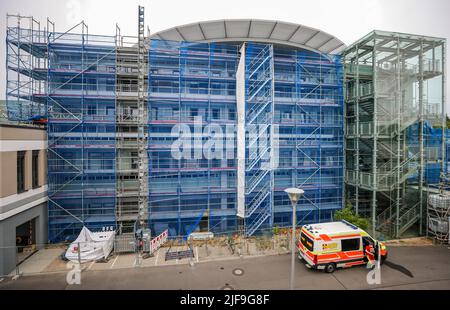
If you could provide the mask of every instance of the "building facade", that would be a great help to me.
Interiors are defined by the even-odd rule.
[[[7,275],[22,261],[36,250],[43,244],[47,243],[47,194],[46,167],[47,163],[46,154],[46,132],[44,128],[0,123],[0,168],[1,172],[0,177],[0,275]]]
[[[8,15],[7,38],[8,118],[23,121],[41,120],[47,122],[48,142],[48,183],[49,241],[56,242],[74,238],[84,225],[94,230],[113,227],[120,233],[132,233],[143,220],[155,235],[168,228],[171,237],[184,237],[195,231],[208,231],[218,234],[242,233],[247,236],[268,233],[275,227],[287,227],[291,222],[291,204],[283,189],[298,186],[306,191],[297,208],[298,224],[333,220],[334,211],[341,209],[345,203],[344,180],[347,184],[347,197],[358,213],[376,220],[382,214],[397,214],[397,220],[411,210],[398,209],[408,197],[404,183],[423,188],[424,180],[439,179],[445,148],[443,142],[422,139],[428,129],[431,134],[444,112],[438,102],[444,103],[445,40],[376,32],[347,48],[342,41],[322,31],[305,26],[277,21],[255,20],[225,20],[195,23],[144,35],[143,7],[139,7],[139,32],[137,37],[123,36],[118,26],[115,36],[90,35],[83,21],[68,32],[57,32],[50,21],[44,26],[32,18]],[[423,66],[399,67],[409,57],[421,58]],[[443,83],[424,90],[423,81],[440,77]],[[425,93],[440,97],[439,101],[427,101],[433,110],[424,110]],[[419,165],[430,170],[417,168],[424,153],[430,151],[430,157]],[[414,70],[422,70],[421,83],[416,84],[417,74]],[[393,87],[398,84],[398,91],[379,87]]]
[[[217,233],[238,231],[240,218],[247,234],[251,235],[261,229],[269,230],[275,226],[289,226],[291,210],[290,201],[283,190],[289,187],[300,186],[306,190],[305,199],[300,202],[299,220],[311,222],[331,219],[333,211],[342,208],[343,130],[342,64],[339,56],[259,43],[234,44],[218,43],[192,43],[152,40],[149,55],[149,158],[150,222],[155,231],[167,229],[185,235],[199,228]],[[214,128],[225,137],[220,145],[223,150],[217,158],[209,160],[202,155],[195,158],[197,151],[195,139],[198,132],[202,139],[208,138],[208,130]],[[170,134],[177,124],[187,125],[193,136],[192,153],[180,160],[173,158],[171,148],[178,137]],[[205,153],[204,144],[199,143],[200,154]],[[238,132],[247,132],[246,138]]]

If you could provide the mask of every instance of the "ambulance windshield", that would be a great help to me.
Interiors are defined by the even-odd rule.
[[[301,234],[301,241],[302,245],[310,251],[313,251],[314,247],[314,243],[311,238],[309,238],[303,231]]]

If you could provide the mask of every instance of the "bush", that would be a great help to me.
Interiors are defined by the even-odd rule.
[[[348,205],[343,209],[335,212],[334,216],[335,220],[345,220],[354,225],[355,225],[364,230],[369,230],[370,226],[370,223],[368,219],[359,216],[355,214],[354,213],[352,209],[351,205]]]
[[[280,228],[278,226],[274,226],[276,227],[273,227],[273,233],[274,235],[278,235],[280,232]]]

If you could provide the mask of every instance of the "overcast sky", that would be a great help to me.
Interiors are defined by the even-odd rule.
[[[146,23],[150,28],[152,33],[175,26],[198,21],[233,18],[247,18],[279,20],[301,24],[319,29],[334,35],[349,45],[374,29],[411,33],[439,37],[450,38],[450,0],[287,0],[125,0],[16,0],[12,1],[0,0],[0,35],[4,43],[6,24],[5,13],[27,15],[32,15],[44,24],[47,16],[56,23],[56,31],[66,31],[83,19],[88,25],[90,33],[114,35],[115,24],[118,23],[124,35],[137,35],[137,5],[144,5],[146,9]],[[5,98],[5,45],[1,44],[0,56],[0,98]],[[450,83],[447,83],[447,94],[450,94]],[[449,103],[446,111],[450,111]]]

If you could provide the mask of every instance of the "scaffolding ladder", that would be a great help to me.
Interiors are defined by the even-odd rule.
[[[145,63],[145,52],[146,54],[145,42],[144,7],[139,5],[138,12],[138,80],[137,84],[138,96],[137,104],[138,112],[138,180],[139,184],[138,201],[138,209],[137,226],[141,229],[146,229],[148,218],[148,176],[147,139],[148,135],[147,124],[147,112],[145,96],[145,72],[146,68]]]

